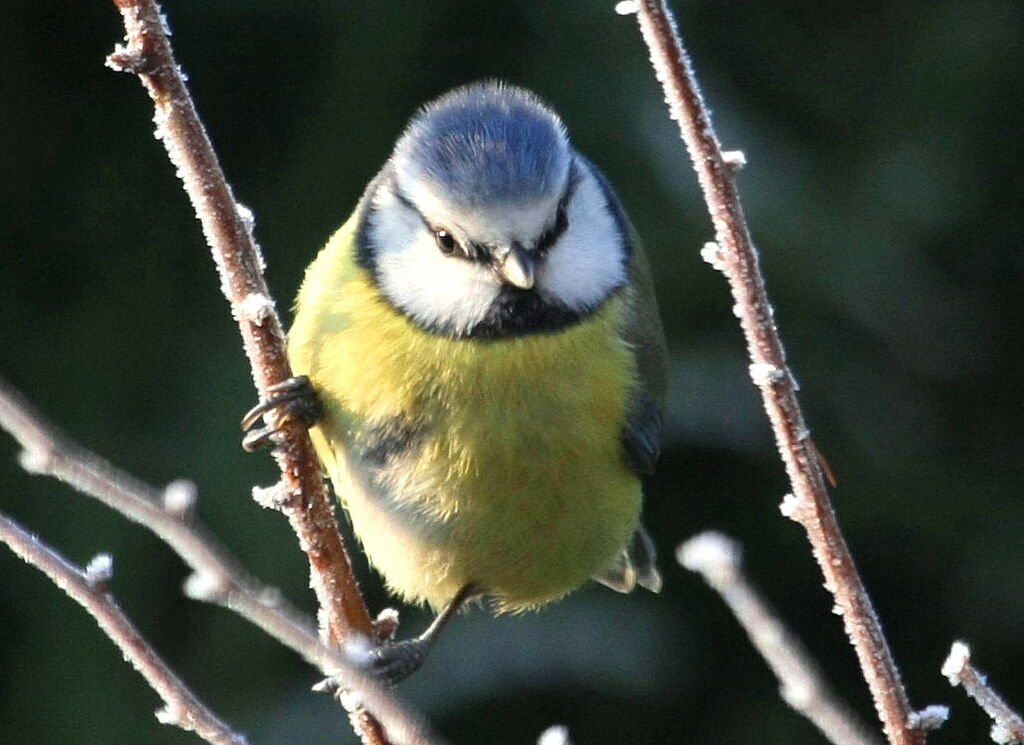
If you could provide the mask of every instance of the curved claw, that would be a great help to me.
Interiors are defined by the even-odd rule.
[[[370,675],[386,686],[394,686],[418,670],[422,665],[433,644],[451,619],[467,601],[480,595],[481,591],[473,583],[462,587],[449,601],[445,607],[435,618],[428,628],[419,636],[410,640],[396,642],[388,639],[380,639],[367,651],[364,646],[360,648],[358,664]],[[340,684],[336,679],[330,678],[319,683],[315,689],[327,691],[338,688]]]
[[[246,433],[242,440],[242,448],[248,452],[254,452],[270,445],[273,444],[273,436],[277,430],[269,425]]]
[[[273,436],[284,423],[298,419],[308,427],[313,425],[323,416],[323,405],[307,376],[294,376],[274,385],[268,389],[269,396],[263,399],[243,416],[241,423],[242,429],[247,431],[242,443],[243,448],[248,451],[253,451],[271,443]],[[251,429],[266,413],[279,409],[283,412],[276,423],[255,430]]]

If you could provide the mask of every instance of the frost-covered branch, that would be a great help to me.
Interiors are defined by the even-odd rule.
[[[266,586],[251,576],[192,515],[196,494],[186,482],[175,482],[162,492],[145,484],[82,447],[55,428],[12,387],[0,377],[0,427],[8,431],[23,448],[19,461],[30,472],[57,478],[153,532],[184,560],[193,572],[184,587],[190,597],[229,608],[301,656],[327,676],[337,677],[358,693],[356,697],[384,723],[393,741],[404,743],[438,742],[421,718],[411,714],[354,666],[339,649],[322,644],[311,621],[284,600],[277,589]]]
[[[9,432],[21,446],[20,463],[28,472],[55,477],[150,530],[178,554],[194,572],[185,584],[185,593],[196,599],[217,603],[233,610],[304,656],[310,664],[321,665],[320,644],[312,623],[284,600],[277,589],[263,585],[245,571],[193,516],[195,492],[190,482],[180,481],[172,483],[162,492],[143,483],[85,449],[62,433],[29,404],[19,392],[0,377],[0,427]]]
[[[268,397],[271,387],[291,377],[282,327],[263,275],[263,261],[254,239],[251,213],[235,201],[173,55],[164,20],[153,0],[112,0],[121,12],[126,32],[126,45],[119,45],[106,61],[111,68],[137,74],[154,103],[157,135],[164,144],[201,223],[221,279],[221,287],[237,320],[259,396]],[[359,590],[308,433],[301,421],[284,422],[274,452],[281,474],[280,509],[287,517],[310,564],[311,584],[320,606],[321,632],[328,644],[340,646],[349,641],[373,636],[373,622]],[[353,718],[366,745],[385,745],[379,726],[364,712],[353,712]]]
[[[974,699],[993,721],[991,732],[991,739],[1000,745],[1024,744],[1024,718],[1009,707],[993,688],[988,683],[985,675],[972,666],[969,645],[959,641],[954,643],[948,656],[941,669],[942,674],[948,678],[952,686],[961,685],[969,696]]]
[[[707,583],[718,592],[778,679],[783,700],[813,723],[833,745],[877,745],[877,741],[850,710],[835,697],[823,679],[819,669],[809,654],[752,586],[743,571],[740,544],[725,535],[709,531],[691,538],[679,547],[676,559],[687,569],[700,573]]]
[[[817,457],[796,396],[796,384],[788,368],[759,265],[759,260],[746,224],[734,179],[737,170],[744,164],[740,153],[723,154],[675,23],[663,0],[639,0],[617,5],[619,13],[635,12],[657,77],[662,85],[671,116],[678,124],[697,174],[715,229],[716,243],[707,245],[701,254],[727,277],[748,348],[751,375],[760,390],[792,488],[788,515],[803,525],[852,642],[886,734],[892,745],[921,745],[925,739],[925,731],[911,728],[912,709],[873,607],[836,520]]]
[[[109,555],[98,555],[84,571],[71,563],[8,517],[0,513],[0,541],[9,546],[15,554],[44,573],[64,592],[86,609],[101,628],[120,650],[125,658],[143,677],[164,702],[164,707],[155,714],[160,722],[192,731],[213,745],[247,745],[246,737],[233,731],[202,703],[164,662],[140,634],[106,589],[113,572]]]
[[[127,40],[108,57],[109,67],[137,74],[154,102],[158,138],[162,141],[199,218],[219,272],[222,289],[238,322],[259,395],[266,396],[270,387],[290,377],[282,327],[262,273],[263,263],[253,237],[250,213],[236,203],[174,59],[162,16],[153,0],[113,0],[123,16]],[[285,489],[281,506],[308,557],[311,566],[312,584],[326,620],[328,639],[337,644],[354,634],[370,636],[373,625],[353,574],[308,434],[300,421],[284,425],[281,442],[275,451]]]

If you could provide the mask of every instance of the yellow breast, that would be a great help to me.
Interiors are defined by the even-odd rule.
[[[367,274],[353,259],[350,223],[337,232],[306,275],[289,340],[289,355],[297,374],[308,374],[325,402],[326,417],[313,434],[317,448],[369,558],[395,592],[410,600],[441,606],[463,585],[473,582],[495,597],[502,609],[517,610],[538,605],[574,589],[613,560],[637,526],[641,497],[639,482],[623,463],[620,440],[627,391],[634,377],[634,355],[619,333],[624,304],[616,297],[588,319],[559,332],[493,340],[454,339],[421,331],[383,300]]]

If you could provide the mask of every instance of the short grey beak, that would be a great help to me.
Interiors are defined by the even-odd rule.
[[[528,251],[515,242],[505,255],[496,265],[497,272],[506,282],[520,289],[530,289],[534,286],[535,276],[535,261]]]

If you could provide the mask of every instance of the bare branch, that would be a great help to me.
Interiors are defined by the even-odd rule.
[[[190,487],[176,481],[161,493],[81,447],[44,419],[7,382],[0,378],[0,426],[11,434],[24,449],[20,461],[31,472],[53,476],[155,533],[194,570],[185,587],[188,596],[229,608],[301,656],[328,676],[337,677],[358,692],[352,700],[360,701],[385,723],[388,734],[399,743],[439,742],[422,719],[405,710],[373,680],[368,678],[340,651],[321,643],[311,622],[284,600],[277,589],[266,586],[247,573],[201,524],[191,517],[189,508],[194,500]]]
[[[83,572],[5,515],[0,514],[0,541],[6,544],[23,560],[41,570],[62,590],[86,609],[102,629],[121,651],[125,658],[146,680],[162,699],[165,705],[157,714],[158,721],[195,733],[212,745],[248,745],[243,735],[234,732],[201,702],[166,664],[139,633],[117,605],[106,586],[110,576],[110,557],[94,559],[87,571]]]
[[[263,262],[253,236],[252,213],[236,203],[180,73],[167,36],[165,22],[153,0],[113,0],[124,20],[127,44],[108,57],[108,66],[137,74],[150,95],[156,109],[157,135],[163,142],[199,218],[219,273],[223,290],[240,330],[259,396],[266,397],[271,386],[291,377],[282,328],[263,275]],[[321,609],[322,633],[328,643],[337,646],[357,637],[372,637],[373,625],[352,569],[308,433],[301,422],[282,423],[275,453],[285,492],[280,505],[310,563],[311,583]],[[387,745],[378,724],[357,712],[353,719],[365,745]]]
[[[700,573],[707,583],[719,593],[748,635],[753,645],[765,660],[779,681],[781,698],[795,710],[807,718],[835,745],[877,745],[877,741],[851,711],[835,697],[823,679],[818,667],[809,654],[752,586],[743,571],[740,544],[725,535],[709,531],[691,538],[678,548],[677,557],[679,563],[689,570]]]
[[[112,68],[137,73],[155,104],[158,137],[162,140],[199,218],[219,272],[222,287],[238,322],[259,395],[266,396],[270,386],[292,376],[285,353],[283,331],[262,273],[263,264],[252,234],[251,214],[236,203],[174,59],[163,20],[153,0],[114,0],[122,15],[126,30],[126,46],[119,46],[107,61]],[[300,422],[285,424],[281,441],[275,451],[287,495],[283,508],[310,562],[312,585],[325,616],[328,640],[336,644],[353,635],[371,636],[372,622],[354,577],[308,434]]]
[[[663,0],[640,0],[633,4],[619,5],[620,12],[635,11],[657,78],[662,84],[671,116],[678,124],[700,181],[714,226],[717,242],[701,253],[727,277],[746,340],[754,383],[759,387],[795,497],[790,515],[804,526],[827,584],[843,617],[846,631],[854,647],[888,739],[892,745],[921,745],[926,737],[923,731],[910,729],[909,720],[913,712],[880,625],[838,525],[796,395],[796,385],[787,365],[755,251],[733,178],[742,159],[733,154],[727,162],[723,155],[674,21]]]
[[[245,571],[231,556],[191,515],[191,501],[195,498],[181,482],[172,483],[163,493],[154,489],[81,447],[48,422],[8,383],[0,377],[0,426],[11,434],[23,448],[19,461],[29,472],[56,477],[83,493],[95,498],[134,522],[147,528],[174,550],[195,573],[186,584],[187,594],[198,599],[216,603],[232,609],[303,656],[313,665],[322,666],[321,647],[311,623],[281,597],[277,589],[263,585]]]
[[[960,640],[952,645],[949,655],[941,668],[942,674],[948,678],[952,686],[961,685],[969,696],[974,699],[994,722],[991,731],[991,739],[1000,745],[1024,744],[1024,718],[1009,707],[994,689],[988,685],[985,675],[972,666],[969,646]]]

